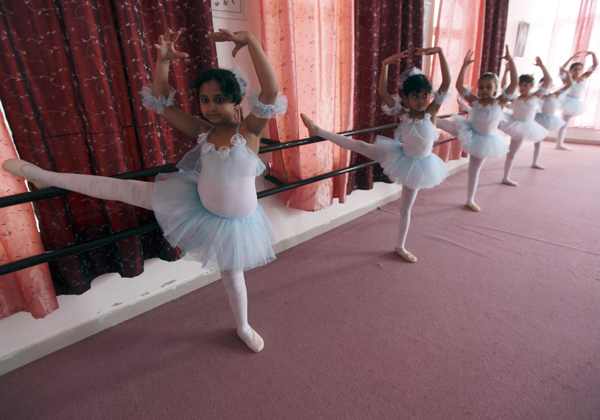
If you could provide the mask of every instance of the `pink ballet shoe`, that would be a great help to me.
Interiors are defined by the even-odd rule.
[[[262,337],[253,329],[252,328],[253,335],[253,339],[251,340],[246,340],[241,337],[238,332],[238,336],[252,351],[257,353],[264,349],[264,341]]]
[[[304,124],[308,129],[310,138],[311,137],[317,137],[318,127],[309,117],[302,113],[301,114],[301,118]]]
[[[2,164],[2,168],[6,171],[17,177],[22,178],[35,185],[39,189],[46,188],[46,186],[40,184],[34,181],[27,176],[23,171],[23,167],[27,166],[31,166],[38,167],[26,161],[19,159],[8,159]]]

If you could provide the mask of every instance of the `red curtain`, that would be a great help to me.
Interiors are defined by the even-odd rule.
[[[386,115],[381,111],[382,102],[377,94],[377,90],[382,61],[387,57],[404,50],[423,46],[423,0],[418,0],[355,0],[356,77],[354,111],[354,128],[360,128],[376,126],[395,122],[395,117]],[[376,181],[389,181],[384,175],[380,166],[376,166],[351,173],[348,184],[348,192],[357,189],[371,189]],[[390,66],[388,86],[390,92],[399,91],[399,73],[411,67],[421,67],[423,57],[411,56],[401,61],[399,69],[397,64]],[[351,165],[364,162],[369,159],[352,152]],[[374,134],[353,137],[372,143],[374,139]],[[376,133],[393,137],[393,130],[387,133]]]
[[[502,59],[500,58],[504,55],[505,37],[507,22],[509,0],[485,0],[484,30],[482,48],[481,73],[491,72],[499,75]]]
[[[49,6],[46,0],[33,0],[26,2],[0,2],[0,30],[6,35],[0,38],[0,50],[6,59],[0,61],[0,72],[4,81],[0,86],[0,95],[17,149],[21,157],[49,170],[107,176],[177,162],[197,141],[177,132],[164,121],[141,106],[138,91],[151,80],[155,56],[152,45],[167,28],[183,30],[178,47],[190,54],[189,59],[175,63],[172,67],[170,84],[178,90],[177,104],[189,112],[197,112],[197,102],[187,87],[200,71],[216,65],[215,49],[203,37],[212,28],[210,6],[205,2],[172,1],[153,4],[135,1],[102,0],[78,3],[56,0]],[[107,236],[112,233],[154,221],[152,212],[115,202],[107,202],[75,194],[36,202],[44,248],[50,250]],[[104,273],[117,272],[126,277],[138,276],[143,270],[143,259],[157,257],[168,260],[177,259],[176,251],[167,246],[159,231],[52,262],[50,266],[57,293],[78,294],[88,289],[93,278]]]

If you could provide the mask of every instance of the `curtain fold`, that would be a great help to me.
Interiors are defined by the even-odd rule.
[[[490,72],[497,74],[500,72],[502,60],[501,58],[504,54],[505,38],[508,14],[508,10],[509,0],[485,0],[484,32],[483,36],[481,66],[481,73]]]
[[[47,263],[30,268],[6,275],[0,276],[0,320],[18,312],[27,311],[35,318],[42,318],[59,308]],[[0,265],[30,257],[45,252],[38,232],[31,204],[27,203],[15,206],[0,208]],[[4,160],[18,158],[4,122],[4,118],[0,112],[0,186],[0,197],[28,192],[24,182],[1,169]]]
[[[381,109],[382,103],[377,92],[381,66],[384,59],[403,50],[423,47],[423,0],[355,0],[356,78],[354,113],[354,128],[362,128],[394,123],[397,118],[383,114]],[[373,182],[389,181],[379,165],[349,174],[348,192],[357,189],[373,189]],[[390,92],[399,92],[399,74],[406,69],[422,66],[422,57],[413,55],[404,59],[398,64],[390,65],[388,88]],[[368,159],[352,152],[351,165],[368,161]],[[373,133],[353,137],[371,143],[375,140]],[[377,134],[393,137],[393,130]]]
[[[288,98],[288,110],[286,115],[270,122],[270,137],[283,142],[308,137],[308,132],[300,122],[299,113],[305,113],[323,127],[333,131],[345,131],[352,128],[352,113],[354,78],[353,56],[354,52],[353,23],[353,3],[349,0],[308,0],[304,1],[286,0],[259,0],[260,13],[263,22],[262,45],[277,76],[282,91]],[[315,144],[274,152],[271,174],[288,183],[343,168],[348,166],[350,153],[329,142]],[[340,202],[345,202],[347,175],[342,175],[278,195],[288,207],[309,211],[315,211],[331,206],[334,197],[338,197]]]
[[[210,6],[203,2],[172,1],[154,5],[136,1],[100,0],[75,6],[69,1],[55,0],[50,8],[44,0],[34,0],[26,2],[0,2],[0,29],[8,36],[0,37],[0,51],[11,60],[0,60],[0,73],[5,82],[0,85],[0,95],[17,149],[21,157],[47,170],[107,176],[177,162],[197,141],[174,130],[162,118],[147,111],[141,104],[138,91],[151,80],[155,57],[152,44],[168,28],[183,30],[178,47],[191,56],[172,65],[169,83],[179,91],[176,98],[178,105],[190,113],[198,113],[197,101],[186,87],[201,71],[216,66],[215,49],[203,36],[212,29]],[[77,194],[36,202],[44,248],[50,250],[88,241],[154,221],[152,212],[119,203],[99,200]],[[113,244],[49,263],[57,294],[79,294],[88,289],[93,278],[105,273],[116,272],[127,278],[139,275],[143,270],[143,259],[157,257],[168,260],[176,260],[177,254],[157,232],[126,239]]]

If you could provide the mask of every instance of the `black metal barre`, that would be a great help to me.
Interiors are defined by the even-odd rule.
[[[137,235],[149,233],[160,228],[159,224],[156,222],[115,233],[102,238],[50,251],[6,264],[0,266],[0,276],[61,258],[69,255],[76,254],[106,245],[124,239]],[[260,199],[336,176],[366,168],[375,165],[377,161],[370,161],[342,169],[295,182],[287,184],[277,178],[270,175],[265,176],[266,180],[279,186],[266,190],[257,193],[257,198]],[[434,143],[434,147],[456,139],[454,137],[442,141]]]
[[[31,192],[22,193],[0,198],[0,208],[66,195],[72,193],[72,191],[54,187],[50,187]],[[261,142],[268,145],[259,148],[259,154],[261,154],[324,141],[326,140],[317,136],[312,138],[302,139],[284,143],[262,137]],[[119,179],[137,179],[146,178],[158,175],[160,173],[167,173],[177,171],[176,164],[171,164],[162,166],[110,176]],[[395,128],[398,126],[398,122],[375,127],[360,129],[339,133],[345,136],[363,134]],[[436,118],[448,118],[454,114],[444,114]],[[466,112],[460,112],[457,114],[463,114]],[[454,140],[454,138],[448,140]]]

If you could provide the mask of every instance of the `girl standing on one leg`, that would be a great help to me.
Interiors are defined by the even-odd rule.
[[[572,149],[564,145],[564,141],[567,129],[569,124],[574,117],[583,114],[585,110],[585,106],[580,99],[583,95],[585,90],[585,82],[592,74],[598,66],[597,58],[594,52],[588,51],[580,51],[573,55],[561,68],[566,71],[566,67],[570,61],[580,54],[590,55],[593,61],[592,67],[582,74],[583,66],[583,62],[575,62],[570,65],[569,72],[573,80],[571,88],[567,91],[565,95],[561,96],[561,103],[563,110],[563,119],[565,123],[560,129],[557,136],[557,142],[556,149],[563,150],[570,150]]]
[[[274,73],[260,44],[251,33],[221,30],[206,36],[214,42],[234,42],[233,57],[242,47],[248,47],[261,87],[260,94],[248,100],[255,106],[241,124],[234,119],[249,83],[227,69],[213,69],[204,73],[191,85],[199,90],[200,108],[205,120],[190,115],[173,105],[174,90],[167,85],[170,60],[186,57],[186,53],[175,51],[174,44],[180,33],[168,31],[155,46],[158,52],[153,85],[145,87],[141,93],[145,106],[164,116],[166,120],[185,133],[198,139],[198,144],[178,163],[179,173],[159,174],[154,183],[95,176],[48,172],[22,160],[7,160],[2,167],[9,172],[39,185],[59,187],[106,200],[115,200],[153,210],[165,236],[172,246],[178,246],[185,258],[201,262],[206,267],[220,269],[237,326],[237,334],[252,351],[260,352],[265,342],[248,324],[247,299],[244,271],[266,264],[275,258],[271,245],[275,240],[268,218],[257,201],[254,179],[266,169],[258,155],[260,135],[276,112],[285,113],[285,97],[278,97],[278,85]]]
[[[560,67],[561,77],[564,77],[564,84],[562,88],[554,92],[550,92],[540,87],[540,92],[543,94],[542,99],[542,106],[540,112],[536,113],[535,121],[537,122],[549,131],[557,130],[565,125],[565,122],[555,114],[561,106],[560,99],[571,86],[573,82],[570,73],[564,69]],[[542,78],[539,83],[542,84],[545,80]]]
[[[442,83],[438,91],[434,93],[435,99],[429,104],[429,96],[433,89],[429,80],[419,69],[410,69],[402,75],[401,87],[402,107],[387,90],[388,65],[407,56],[407,51],[389,57],[384,61],[379,88],[379,93],[387,107],[398,112],[400,124],[393,139],[378,135],[373,144],[355,140],[324,130],[313,123],[306,115],[302,114],[303,123],[308,127],[311,136],[318,136],[330,140],[340,146],[363,155],[380,163],[386,175],[395,182],[402,184],[402,196],[400,202],[400,226],[395,252],[404,259],[410,262],[416,262],[417,258],[405,249],[405,243],[410,222],[411,209],[420,188],[430,188],[441,183],[449,174],[444,162],[436,155],[432,153],[433,144],[440,134],[435,127],[435,117],[446,96],[451,80],[449,67],[441,47],[423,49],[417,48],[416,54],[421,55],[438,54],[440,60],[442,75]]]
[[[511,141],[508,153],[506,159],[502,183],[513,186],[517,186],[519,184],[509,179],[516,154],[525,140],[529,140],[535,143],[533,162],[532,167],[538,169],[545,169],[538,162],[542,142],[548,133],[548,131],[534,120],[536,112],[540,107],[540,100],[543,91],[538,91],[532,95],[530,92],[533,86],[534,80],[533,76],[529,75],[521,75],[519,78],[519,90],[520,96],[515,100],[506,106],[513,110],[513,114],[508,116],[506,121],[500,124],[500,129],[511,136]],[[544,81],[542,85],[542,89],[547,89],[551,83],[551,78],[546,68],[539,57],[536,57],[535,65],[542,69],[544,76]],[[513,81],[511,76],[511,85]]]
[[[503,107],[509,99],[504,95],[499,98],[495,97],[499,82],[498,75],[491,73],[485,73],[479,78],[477,95],[471,93],[471,87],[464,87],[464,79],[467,68],[473,61],[473,51],[469,51],[465,57],[461,70],[457,79],[456,86],[460,96],[471,105],[468,120],[458,115],[453,116],[454,121],[446,122],[455,124],[449,132],[459,138],[464,151],[470,154],[468,173],[467,207],[474,211],[478,212],[482,209],[474,202],[480,172],[486,158],[502,157],[509,150],[499,136],[497,130],[499,123],[504,117]],[[507,47],[504,58],[508,61],[508,67],[511,72],[511,85],[506,88],[506,95],[513,94],[517,86],[517,72],[516,67]],[[448,131],[447,129],[438,125],[438,127]]]

